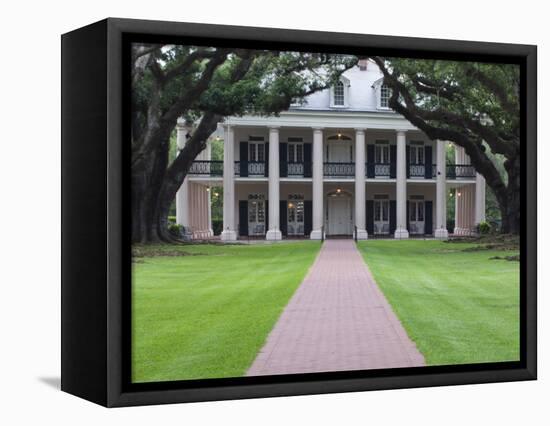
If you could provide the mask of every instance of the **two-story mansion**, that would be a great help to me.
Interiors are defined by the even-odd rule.
[[[309,96],[303,104],[294,106],[277,117],[244,116],[228,118],[223,124],[224,161],[211,161],[209,147],[195,161],[177,196],[177,222],[194,230],[195,235],[203,236],[212,235],[210,212],[210,187],[223,186],[223,225],[222,240],[230,241],[247,236],[264,237],[269,240],[303,236],[319,240],[321,236],[356,235],[359,240],[370,236],[391,236],[399,239],[426,235],[447,239],[446,200],[450,195],[450,188],[456,188],[455,234],[469,234],[485,217],[485,180],[474,170],[462,148],[455,147],[455,164],[446,163],[446,141],[431,140],[401,116],[388,108],[389,90],[383,83],[379,69],[373,62],[363,61],[356,67],[344,73],[335,87]],[[190,130],[184,123],[178,123],[178,145],[182,147]]]

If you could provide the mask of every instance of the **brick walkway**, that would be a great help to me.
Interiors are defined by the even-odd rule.
[[[248,376],[388,368],[424,366],[424,359],[410,339],[374,280],[360,253],[352,240],[327,240],[308,274],[289,302],[247,374]]]

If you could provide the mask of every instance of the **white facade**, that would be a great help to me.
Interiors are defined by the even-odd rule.
[[[343,74],[339,87],[313,94],[301,105],[292,107],[277,117],[229,117],[224,124],[224,159],[223,164],[209,163],[209,152],[205,151],[205,158],[198,159],[178,194],[178,223],[188,226],[197,200],[190,197],[189,185],[224,187],[224,219],[222,240],[231,241],[244,236],[264,237],[270,240],[301,236],[319,240],[324,235],[355,235],[359,239],[367,239],[370,234],[390,236],[401,239],[417,235],[427,235],[447,239],[446,202],[450,187],[458,187],[456,229],[460,233],[472,232],[476,224],[484,220],[485,184],[482,177],[476,174],[466,155],[457,149],[456,164],[445,165],[446,142],[430,140],[401,116],[386,108],[388,93],[382,84],[381,75],[375,64],[369,61],[365,71],[356,67]],[[209,217],[202,225],[211,233]]]

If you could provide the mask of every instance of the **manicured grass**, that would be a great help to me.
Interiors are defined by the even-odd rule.
[[[493,362],[519,360],[519,261],[490,260],[491,256],[513,256],[518,251],[498,251],[492,250],[462,251],[476,244],[456,243],[447,243],[439,241],[381,241],[371,240],[359,243],[359,247],[377,282],[386,296],[408,333],[424,356],[428,365]]]
[[[242,376],[252,363],[290,298],[307,273],[320,248],[319,242],[306,241],[265,245],[201,245],[138,247],[140,254],[155,253],[156,257],[138,257],[133,267],[132,333],[132,378],[134,382],[233,377]],[[191,254],[186,256],[177,256],[178,252]],[[171,256],[157,256],[164,253]]]

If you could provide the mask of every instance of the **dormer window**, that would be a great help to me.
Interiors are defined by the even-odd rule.
[[[391,96],[391,91],[388,85],[384,84],[383,83],[380,87],[380,108],[389,108],[389,100]]]
[[[384,79],[382,77],[373,83],[372,88],[374,89],[376,97],[376,104],[377,108],[385,110],[390,109],[389,102],[391,95],[391,90],[389,86],[383,83]]]
[[[330,106],[334,108],[346,108],[348,105],[348,95],[349,81],[346,77],[342,76],[340,78],[331,89],[331,99]]]

